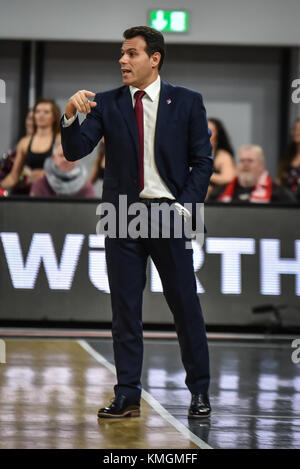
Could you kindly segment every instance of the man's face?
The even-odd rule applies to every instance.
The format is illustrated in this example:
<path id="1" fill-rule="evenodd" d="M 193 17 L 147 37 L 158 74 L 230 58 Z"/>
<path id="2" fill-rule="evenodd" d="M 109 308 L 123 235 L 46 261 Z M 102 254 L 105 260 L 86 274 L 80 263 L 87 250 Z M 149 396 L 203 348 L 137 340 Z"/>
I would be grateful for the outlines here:
<path id="1" fill-rule="evenodd" d="M 247 186 L 252 187 L 257 183 L 260 176 L 264 170 L 264 163 L 259 155 L 255 149 L 245 149 L 240 151 L 237 167 L 238 179 L 242 186 Z"/>
<path id="2" fill-rule="evenodd" d="M 157 66 L 161 57 L 159 52 L 154 53 L 150 58 L 145 50 L 146 46 L 146 42 L 141 35 L 131 39 L 126 39 L 123 43 L 121 51 L 121 57 L 119 61 L 121 67 L 122 77 L 124 85 L 131 85 L 142 89 L 149 85 L 156 78 L 158 71 Z"/>

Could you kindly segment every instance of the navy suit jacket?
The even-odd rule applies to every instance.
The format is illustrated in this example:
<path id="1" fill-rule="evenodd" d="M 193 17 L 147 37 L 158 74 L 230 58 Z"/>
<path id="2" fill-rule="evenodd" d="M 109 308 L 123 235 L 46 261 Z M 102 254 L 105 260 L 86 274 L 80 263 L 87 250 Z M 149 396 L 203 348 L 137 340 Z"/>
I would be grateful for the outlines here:
<path id="1" fill-rule="evenodd" d="M 201 94 L 186 88 L 169 84 L 162 80 L 157 117 L 155 137 L 155 159 L 159 174 L 178 202 L 182 204 L 192 203 L 193 221 L 195 216 L 196 202 L 204 202 L 209 182 L 213 169 L 212 147 L 210 141 L 210 133 L 207 123 L 206 113 Z M 90 153 L 104 135 L 106 158 L 102 201 L 113 203 L 117 209 L 120 194 L 127 194 L 128 204 L 139 201 L 139 146 L 137 126 L 129 86 L 123 86 L 116 89 L 96 94 L 94 99 L 97 103 L 80 126 L 77 118 L 71 126 L 61 128 L 62 134 L 62 143 L 65 157 L 71 161 L 82 158 Z"/>

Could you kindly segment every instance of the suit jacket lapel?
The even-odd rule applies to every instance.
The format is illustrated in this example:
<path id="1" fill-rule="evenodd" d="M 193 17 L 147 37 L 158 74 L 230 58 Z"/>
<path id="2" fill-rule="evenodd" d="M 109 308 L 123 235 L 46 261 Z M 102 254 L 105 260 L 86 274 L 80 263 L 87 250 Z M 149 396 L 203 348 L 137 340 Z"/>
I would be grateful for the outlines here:
<path id="1" fill-rule="evenodd" d="M 157 114 L 155 137 L 155 151 L 156 155 L 159 155 L 157 146 L 161 138 L 163 138 L 165 126 L 166 128 L 173 112 L 173 108 L 171 99 L 172 93 L 172 86 L 162 80 Z M 138 163 L 139 145 L 137 125 L 130 92 L 128 85 L 122 88 L 122 89 L 117 101 L 119 108 L 128 128 L 130 134 L 133 140 L 136 151 L 136 157 Z"/>
<path id="2" fill-rule="evenodd" d="M 121 91 L 121 93 L 117 101 L 119 108 L 124 119 L 126 123 L 130 134 L 133 140 L 135 146 L 137 159 L 138 159 L 139 150 L 138 135 L 137 125 L 133 107 L 132 102 L 130 91 L 128 86 L 125 86 Z"/>
<path id="3" fill-rule="evenodd" d="M 172 86 L 162 80 L 161 83 L 161 88 L 158 108 L 156 125 L 155 138 L 155 150 L 156 156 L 159 155 L 157 146 L 159 142 L 163 137 L 165 129 L 169 122 L 172 115 L 173 109 L 171 97 L 172 95 Z"/>

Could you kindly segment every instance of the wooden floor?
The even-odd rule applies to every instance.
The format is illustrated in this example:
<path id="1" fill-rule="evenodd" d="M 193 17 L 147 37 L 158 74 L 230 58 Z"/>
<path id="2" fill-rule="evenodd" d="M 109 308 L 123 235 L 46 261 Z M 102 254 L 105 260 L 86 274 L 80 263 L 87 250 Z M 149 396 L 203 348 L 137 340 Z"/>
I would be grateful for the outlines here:
<path id="1" fill-rule="evenodd" d="M 295 337 L 255 337 L 209 338 L 211 373 L 210 396 L 213 411 L 210 419 L 187 419 L 190 395 L 186 386 L 179 345 L 176 339 L 148 338 L 144 340 L 144 354 L 142 376 L 143 389 L 142 414 L 140 418 L 115 420 L 97 420 L 97 409 L 109 403 L 115 381 L 112 339 L 107 336 L 86 339 L 82 332 L 78 333 L 79 341 L 62 336 L 64 331 L 54 330 L 58 338 L 47 337 L 44 330 L 37 331 L 21 330 L 0 330 L 0 366 L 0 448 L 98 448 L 111 450 L 116 449 L 162 449 L 187 450 L 203 448 L 230 449 L 300 449 L 300 363 L 292 361 L 293 349 L 291 345 Z M 6 364 L 3 363 L 3 345 L 6 345 Z"/>
<path id="2" fill-rule="evenodd" d="M 95 449 L 100 448 L 113 449 L 117 448 L 152 449 L 168 448 L 181 449 L 200 449 L 192 441 L 170 424 L 146 402 L 141 400 L 141 418 L 115 419 L 97 419 L 97 409 L 108 404 L 111 398 L 115 377 L 113 373 L 99 363 L 74 340 L 5 339 L 6 351 L 6 364 L 0 364 L 0 449 L 15 448 L 19 449 L 36 448 Z"/>

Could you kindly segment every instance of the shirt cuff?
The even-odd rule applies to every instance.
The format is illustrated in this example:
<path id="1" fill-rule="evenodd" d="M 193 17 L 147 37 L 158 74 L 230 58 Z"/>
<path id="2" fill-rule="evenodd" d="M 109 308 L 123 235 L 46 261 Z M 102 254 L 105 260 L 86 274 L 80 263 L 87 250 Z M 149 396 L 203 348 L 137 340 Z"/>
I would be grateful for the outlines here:
<path id="1" fill-rule="evenodd" d="M 68 127 L 74 122 L 77 117 L 77 111 L 76 114 L 70 118 L 68 120 L 64 114 L 64 117 L 63 127 Z"/>
<path id="2" fill-rule="evenodd" d="M 190 211 L 180 204 L 181 203 L 176 202 L 175 205 L 176 208 L 179 214 L 184 215 L 184 217 L 191 217 L 191 215 Z"/>

